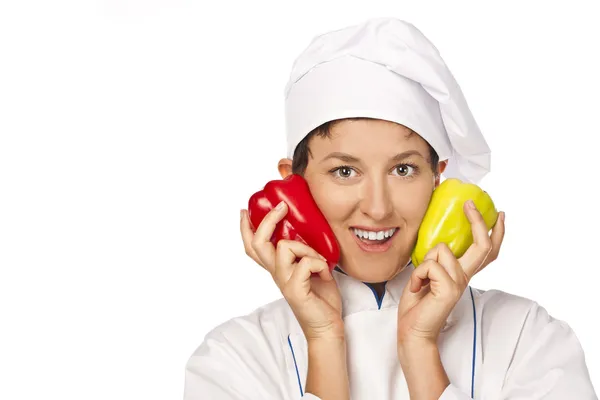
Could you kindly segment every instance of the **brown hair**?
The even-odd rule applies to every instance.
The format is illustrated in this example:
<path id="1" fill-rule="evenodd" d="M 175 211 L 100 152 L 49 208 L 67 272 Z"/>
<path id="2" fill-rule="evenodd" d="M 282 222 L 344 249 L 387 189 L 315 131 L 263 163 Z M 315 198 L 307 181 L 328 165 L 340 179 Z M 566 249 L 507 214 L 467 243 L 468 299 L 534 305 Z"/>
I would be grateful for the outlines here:
<path id="1" fill-rule="evenodd" d="M 295 149 L 292 162 L 292 173 L 296 174 L 303 175 L 306 169 L 308 162 L 308 158 L 311 153 L 308 144 L 311 138 L 316 135 L 316 136 L 324 138 L 330 138 L 331 134 L 330 129 L 337 123 L 342 120 L 333 120 L 335 121 L 330 121 L 323 124 L 313 130 L 299 143 Z M 429 148 L 430 158 L 429 160 L 431 168 L 435 176 L 439 175 L 438 167 L 439 157 L 437 153 L 429 143 L 427 143 Z M 369 118 L 347 118 L 346 120 L 356 121 Z M 411 135 L 416 132 L 411 131 Z"/>

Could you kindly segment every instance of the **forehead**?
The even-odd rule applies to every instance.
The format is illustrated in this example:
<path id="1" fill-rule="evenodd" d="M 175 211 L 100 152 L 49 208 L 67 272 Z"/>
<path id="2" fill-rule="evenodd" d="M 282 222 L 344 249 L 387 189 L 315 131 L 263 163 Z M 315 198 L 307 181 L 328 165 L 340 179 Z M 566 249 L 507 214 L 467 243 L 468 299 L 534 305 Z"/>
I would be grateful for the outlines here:
<path id="1" fill-rule="evenodd" d="M 428 147 L 426 141 L 408 127 L 394 122 L 372 119 L 360 119 L 356 120 L 346 120 L 336 121 L 329 129 L 329 137 L 323 137 L 316 135 L 311 139 L 310 146 L 311 152 L 316 159 L 333 151 L 338 151 L 359 155 L 364 154 L 365 156 L 372 155 L 396 154 L 400 151 L 411 150 L 418 150 L 425 156 Z"/>

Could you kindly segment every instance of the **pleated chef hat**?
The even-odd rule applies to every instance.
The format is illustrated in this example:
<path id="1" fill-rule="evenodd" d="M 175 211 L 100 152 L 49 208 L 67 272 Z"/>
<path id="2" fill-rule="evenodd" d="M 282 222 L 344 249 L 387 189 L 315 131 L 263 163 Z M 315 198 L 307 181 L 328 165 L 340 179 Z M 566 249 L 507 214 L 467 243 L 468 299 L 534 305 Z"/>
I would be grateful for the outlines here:
<path id="1" fill-rule="evenodd" d="M 397 122 L 413 130 L 427 141 L 437 152 L 441 160 L 449 159 L 443 175 L 447 178 L 455 177 L 467 182 L 478 183 L 490 170 L 490 150 L 469 108 L 461 90 L 436 48 L 414 25 L 402 20 L 391 18 L 375 18 L 361 24 L 326 33 L 315 38 L 294 62 L 290 78 L 285 90 L 285 113 L 288 157 L 292 159 L 295 148 L 310 131 L 326 122 L 341 118 L 368 117 Z"/>

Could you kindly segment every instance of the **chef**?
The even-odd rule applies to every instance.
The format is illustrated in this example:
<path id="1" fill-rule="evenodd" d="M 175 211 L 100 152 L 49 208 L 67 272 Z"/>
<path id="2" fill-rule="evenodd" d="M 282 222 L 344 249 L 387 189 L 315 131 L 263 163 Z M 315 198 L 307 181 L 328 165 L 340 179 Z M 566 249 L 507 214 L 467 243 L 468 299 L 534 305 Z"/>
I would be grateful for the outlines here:
<path id="1" fill-rule="evenodd" d="M 284 297 L 247 315 L 231 319 L 210 331 L 186 364 L 184 399 L 263 400 L 320 399 L 324 400 L 421 399 L 504 399 L 597 400 L 579 340 L 568 324 L 554 318 L 537 302 L 497 290 L 481 291 L 469 285 L 471 278 L 497 258 L 504 235 L 504 211 L 500 214 L 490 233 L 479 211 L 466 201 L 463 209 L 471 226 L 473 245 L 458 259 L 444 243 L 430 250 L 417 268 L 409 258 L 434 189 L 440 184 L 440 175 L 477 184 L 490 170 L 490 152 L 460 89 L 434 45 L 412 24 L 393 18 L 378 18 L 316 37 L 295 61 L 285 92 L 287 155 L 277 166 L 282 178 L 292 174 L 302 175 L 340 245 L 339 263 L 332 272 L 323 256 L 302 242 L 282 240 L 275 245 L 269 239 L 290 208 L 284 201 L 272 210 L 254 232 L 244 209 L 239 225 L 247 255 L 268 271 Z"/>

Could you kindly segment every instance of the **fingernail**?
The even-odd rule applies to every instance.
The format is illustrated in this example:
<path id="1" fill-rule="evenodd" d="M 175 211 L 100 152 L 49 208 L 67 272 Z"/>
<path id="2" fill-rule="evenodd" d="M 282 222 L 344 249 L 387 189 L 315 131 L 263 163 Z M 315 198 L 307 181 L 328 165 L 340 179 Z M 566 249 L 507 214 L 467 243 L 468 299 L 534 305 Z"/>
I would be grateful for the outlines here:
<path id="1" fill-rule="evenodd" d="M 284 201 L 281 201 L 276 207 L 275 209 L 279 211 L 280 210 L 284 207 Z"/>
<path id="2" fill-rule="evenodd" d="M 240 211 L 240 219 L 243 219 L 244 214 L 244 210 L 242 208 Z"/>
<path id="3" fill-rule="evenodd" d="M 505 212 L 501 212 L 501 219 L 503 223 L 505 220 Z"/>
<path id="4" fill-rule="evenodd" d="M 475 209 L 476 208 L 474 202 L 472 200 L 468 200 L 467 202 L 467 206 L 472 209 Z"/>

